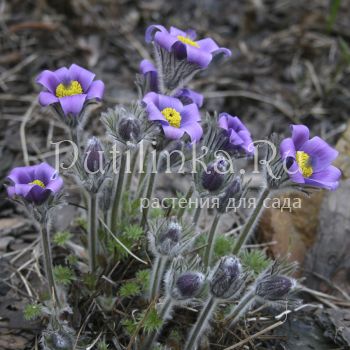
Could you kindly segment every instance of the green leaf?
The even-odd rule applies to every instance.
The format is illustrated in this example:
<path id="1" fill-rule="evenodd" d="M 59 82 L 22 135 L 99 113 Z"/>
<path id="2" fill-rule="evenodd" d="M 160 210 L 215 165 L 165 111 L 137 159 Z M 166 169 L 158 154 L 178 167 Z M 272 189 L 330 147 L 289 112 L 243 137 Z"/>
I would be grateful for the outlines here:
<path id="1" fill-rule="evenodd" d="M 148 289 L 149 288 L 150 274 L 150 270 L 148 269 L 144 269 L 146 270 L 139 270 L 136 274 L 136 280 L 144 291 Z"/>
<path id="2" fill-rule="evenodd" d="M 219 258 L 223 256 L 228 255 L 232 252 L 234 245 L 235 241 L 233 238 L 224 236 L 225 235 L 218 235 L 216 239 L 214 249 L 214 253 L 217 258 Z"/>
<path id="3" fill-rule="evenodd" d="M 97 282 L 97 277 L 91 273 L 87 273 L 82 276 L 82 279 L 84 283 L 89 290 L 94 290 L 96 286 Z"/>
<path id="4" fill-rule="evenodd" d="M 42 306 L 39 304 L 29 304 L 25 306 L 23 311 L 24 317 L 25 320 L 29 321 L 34 320 L 40 317 L 42 312 Z"/>
<path id="5" fill-rule="evenodd" d="M 141 293 L 141 290 L 139 285 L 135 282 L 127 282 L 123 284 L 119 292 L 121 297 L 132 297 L 137 295 Z"/>
<path id="6" fill-rule="evenodd" d="M 138 322 L 136 322 L 132 319 L 125 319 L 122 321 L 122 325 L 123 325 L 130 336 L 134 334 L 136 331 L 138 326 Z"/>
<path id="7" fill-rule="evenodd" d="M 245 251 L 241 254 L 240 258 L 243 265 L 244 266 L 251 271 L 252 271 L 255 276 L 256 276 L 265 269 L 267 268 L 270 263 L 270 259 L 267 257 L 263 251 L 255 249 L 250 251 Z"/>
<path id="8" fill-rule="evenodd" d="M 134 241 L 136 241 L 140 239 L 143 236 L 144 232 L 143 228 L 138 225 L 129 225 L 125 227 L 123 235 L 127 239 Z"/>
<path id="9" fill-rule="evenodd" d="M 100 341 L 97 346 L 97 350 L 109 350 L 109 346 L 105 343 L 107 342 L 101 341 Z"/>
<path id="10" fill-rule="evenodd" d="M 53 240 L 54 243 L 59 246 L 63 246 L 72 238 L 72 234 L 70 232 L 66 231 L 61 231 L 63 232 L 58 232 L 54 235 Z"/>
<path id="11" fill-rule="evenodd" d="M 75 278 L 74 272 L 69 268 L 64 266 L 58 265 L 53 268 L 53 271 L 54 277 L 58 284 L 67 285 L 71 284 L 72 282 Z"/>
<path id="12" fill-rule="evenodd" d="M 341 2 L 341 0 L 331 0 L 330 11 L 327 21 L 327 27 L 328 31 L 330 31 L 332 30 L 336 20 L 337 14 L 338 14 Z"/>
<path id="13" fill-rule="evenodd" d="M 162 319 L 159 316 L 156 309 L 154 308 L 149 311 L 144 320 L 143 328 L 146 333 L 150 333 L 154 331 L 156 331 L 160 329 L 163 323 Z"/>

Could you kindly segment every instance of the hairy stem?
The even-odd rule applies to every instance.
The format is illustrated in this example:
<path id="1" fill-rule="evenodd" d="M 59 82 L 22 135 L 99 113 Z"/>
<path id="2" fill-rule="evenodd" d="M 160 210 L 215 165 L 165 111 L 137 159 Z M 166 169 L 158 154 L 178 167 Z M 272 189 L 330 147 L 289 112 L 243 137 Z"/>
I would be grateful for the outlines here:
<path id="1" fill-rule="evenodd" d="M 149 212 L 150 204 L 149 202 L 152 198 L 152 196 L 154 188 L 155 181 L 157 174 L 158 170 L 158 166 L 159 154 L 157 154 L 155 158 L 155 164 L 157 171 L 155 172 L 151 171 L 149 175 L 149 179 L 146 193 L 146 197 L 144 197 L 148 199 L 148 205 L 144 207 L 143 208 L 142 212 L 141 227 L 145 228 L 146 226 Z"/>
<path id="2" fill-rule="evenodd" d="M 156 298 L 159 294 L 160 287 L 167 261 L 167 257 L 159 257 L 157 256 L 153 265 L 150 284 L 150 300 L 152 300 Z"/>
<path id="3" fill-rule="evenodd" d="M 261 193 L 256 206 L 245 224 L 238 238 L 238 240 L 233 250 L 233 254 L 237 255 L 242 247 L 247 241 L 253 231 L 254 227 L 261 215 L 264 208 L 263 207 L 265 199 L 268 197 L 270 192 L 268 188 L 264 188 L 262 192 Z"/>
<path id="4" fill-rule="evenodd" d="M 89 263 L 89 269 L 93 274 L 96 270 L 97 250 L 97 245 L 98 223 L 98 216 L 97 197 L 97 193 L 90 192 L 88 195 L 89 199 L 88 208 L 88 241 Z"/>
<path id="5" fill-rule="evenodd" d="M 57 304 L 59 307 L 59 302 L 57 292 L 57 290 L 54 278 L 53 271 L 52 258 L 50 242 L 49 233 L 47 227 L 47 223 L 42 223 L 40 226 L 43 257 L 45 273 L 46 277 L 48 281 L 49 288 L 49 292 L 51 297 Z"/>
<path id="6" fill-rule="evenodd" d="M 132 183 L 132 180 L 135 172 L 137 159 L 138 155 L 138 150 L 135 150 L 132 155 L 131 160 L 131 167 L 130 172 L 128 175 L 127 173 L 126 188 L 129 192 L 130 191 Z"/>
<path id="7" fill-rule="evenodd" d="M 127 157 L 125 153 L 122 153 L 120 162 L 120 166 L 117 184 L 116 189 L 114 195 L 114 200 L 111 213 L 111 231 L 116 233 L 117 229 L 121 210 L 121 201 L 123 190 L 123 186 L 124 182 L 125 172 Z"/>
<path id="8" fill-rule="evenodd" d="M 197 320 L 191 330 L 185 346 L 183 350 L 193 350 L 197 349 L 198 341 L 203 332 L 207 326 L 207 324 L 211 317 L 214 311 L 217 304 L 217 303 L 216 299 L 212 296 L 210 296 L 199 315 Z"/>
<path id="9" fill-rule="evenodd" d="M 203 262 L 205 270 L 206 272 L 210 266 L 215 246 L 216 235 L 217 229 L 221 216 L 218 212 L 216 215 L 212 223 L 209 233 L 207 243 L 204 254 Z"/>
<path id="10" fill-rule="evenodd" d="M 187 203 L 190 198 L 191 198 L 194 191 L 194 186 L 192 183 L 191 185 L 187 192 L 185 197 L 186 201 L 186 205 L 182 207 L 179 208 L 177 215 L 177 219 L 180 220 L 182 217 L 184 213 L 187 206 Z"/>
<path id="11" fill-rule="evenodd" d="M 165 299 L 163 306 L 160 311 L 159 313 L 159 317 L 163 320 L 163 325 L 166 320 L 174 305 L 172 299 L 168 297 L 168 298 Z M 154 331 L 149 334 L 146 338 L 141 348 L 141 350 L 146 350 L 153 349 L 153 344 L 161 330 L 160 328 L 158 331 Z"/>
<path id="12" fill-rule="evenodd" d="M 230 322 L 230 327 L 233 327 L 237 322 L 245 313 L 248 309 L 254 299 L 254 290 L 249 290 L 243 297 L 240 301 L 233 309 L 230 314 L 226 317 L 226 320 Z"/>
<path id="13" fill-rule="evenodd" d="M 196 227 L 197 227 L 201 212 L 201 208 L 202 209 L 200 205 L 196 208 L 195 214 L 194 212 L 193 223 L 196 229 Z"/>

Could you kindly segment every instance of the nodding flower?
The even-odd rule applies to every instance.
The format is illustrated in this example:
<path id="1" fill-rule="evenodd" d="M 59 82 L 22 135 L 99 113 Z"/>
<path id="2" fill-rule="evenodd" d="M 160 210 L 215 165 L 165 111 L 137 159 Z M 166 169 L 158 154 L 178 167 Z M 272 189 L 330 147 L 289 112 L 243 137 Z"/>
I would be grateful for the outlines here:
<path id="1" fill-rule="evenodd" d="M 190 63 L 197 65 L 201 68 L 206 68 L 212 60 L 215 55 L 222 54 L 226 56 L 231 56 L 231 51 L 226 48 L 219 47 L 212 38 L 205 38 L 200 40 L 196 40 L 196 32 L 192 30 L 183 31 L 175 27 L 171 27 L 168 31 L 164 26 L 158 25 L 152 25 L 147 28 L 145 38 L 147 42 L 153 42 L 169 52 L 174 52 L 177 58 L 182 60 L 186 60 Z"/>
<path id="2" fill-rule="evenodd" d="M 50 195 L 58 194 L 63 186 L 63 181 L 56 170 L 47 163 L 44 162 L 38 165 L 21 167 L 17 167 L 12 170 L 7 177 L 10 183 L 7 189 L 8 194 L 10 198 L 21 197 L 27 201 L 37 205 L 44 203 L 48 199 Z"/>

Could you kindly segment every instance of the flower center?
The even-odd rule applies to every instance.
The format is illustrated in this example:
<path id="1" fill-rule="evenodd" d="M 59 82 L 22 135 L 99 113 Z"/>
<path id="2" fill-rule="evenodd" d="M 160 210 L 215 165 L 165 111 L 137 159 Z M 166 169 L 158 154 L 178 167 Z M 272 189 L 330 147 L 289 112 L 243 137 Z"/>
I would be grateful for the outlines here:
<path id="1" fill-rule="evenodd" d="M 310 156 L 306 153 L 302 151 L 297 151 L 296 154 L 296 160 L 302 173 L 303 177 L 308 178 L 313 174 L 313 169 L 311 165 L 310 164 Z"/>
<path id="2" fill-rule="evenodd" d="M 181 117 L 180 113 L 173 108 L 168 108 L 170 107 L 163 109 L 161 112 L 170 125 L 174 127 L 179 128 L 181 123 Z"/>
<path id="3" fill-rule="evenodd" d="M 200 47 L 199 44 L 187 37 L 185 36 L 179 35 L 178 34 L 177 39 L 180 41 L 185 44 L 187 44 L 194 47 L 198 48 Z"/>
<path id="4" fill-rule="evenodd" d="M 41 187 L 41 188 L 45 188 L 45 184 L 40 180 L 36 179 L 29 183 L 31 185 L 37 185 Z"/>
<path id="5" fill-rule="evenodd" d="M 62 83 L 59 84 L 56 89 L 56 97 L 60 98 L 68 96 L 71 96 L 84 93 L 81 85 L 78 81 L 74 80 L 70 82 L 69 85 L 66 85 Z"/>

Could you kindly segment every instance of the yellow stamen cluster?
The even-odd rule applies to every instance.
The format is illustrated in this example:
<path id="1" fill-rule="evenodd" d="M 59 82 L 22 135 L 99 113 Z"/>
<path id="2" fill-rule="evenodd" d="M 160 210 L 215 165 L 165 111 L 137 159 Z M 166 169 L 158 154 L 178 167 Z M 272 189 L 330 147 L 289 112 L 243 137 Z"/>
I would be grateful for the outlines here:
<path id="1" fill-rule="evenodd" d="M 173 108 L 168 108 L 170 107 L 163 109 L 161 112 L 170 125 L 174 127 L 179 128 L 181 123 L 181 117 L 180 113 Z"/>
<path id="2" fill-rule="evenodd" d="M 65 85 L 62 83 L 59 84 L 56 89 L 56 97 L 60 98 L 68 96 L 71 96 L 84 93 L 81 85 L 78 81 L 74 80 L 70 82 L 69 85 Z"/>
<path id="3" fill-rule="evenodd" d="M 43 188 L 45 188 L 45 184 L 40 180 L 37 179 L 29 183 L 31 185 L 37 185 Z"/>
<path id="4" fill-rule="evenodd" d="M 313 169 L 311 165 L 310 164 L 310 156 L 306 153 L 302 151 L 297 151 L 296 154 L 296 162 L 298 163 L 300 171 L 302 172 L 303 177 L 308 178 L 313 174 Z"/>
<path id="5" fill-rule="evenodd" d="M 177 39 L 180 41 L 185 44 L 187 44 L 194 47 L 198 48 L 200 47 L 199 44 L 187 37 L 185 36 L 179 35 L 178 34 Z"/>

